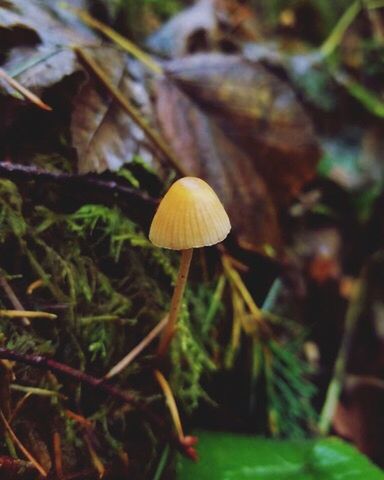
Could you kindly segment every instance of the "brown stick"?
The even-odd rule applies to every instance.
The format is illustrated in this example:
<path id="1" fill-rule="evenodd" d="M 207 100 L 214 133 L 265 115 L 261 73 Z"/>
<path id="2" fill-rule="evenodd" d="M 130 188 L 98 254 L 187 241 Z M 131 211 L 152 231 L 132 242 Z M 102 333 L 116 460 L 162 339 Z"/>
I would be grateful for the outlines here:
<path id="1" fill-rule="evenodd" d="M 152 329 L 144 339 L 140 342 L 121 360 L 105 375 L 104 379 L 109 379 L 121 372 L 124 369 L 155 339 L 161 332 L 167 323 L 168 321 L 168 315 L 167 315 Z"/>
<path id="2" fill-rule="evenodd" d="M 164 431 L 166 429 L 166 425 L 162 418 L 151 411 L 146 404 L 136 398 L 132 395 L 117 388 L 107 383 L 102 379 L 97 378 L 49 358 L 38 355 L 34 355 L 22 354 L 15 351 L 0 347 L 0 359 L 7 359 L 22 363 L 45 370 L 50 370 L 53 372 L 65 375 L 86 384 L 91 387 L 104 392 L 109 395 L 125 403 L 131 404 L 156 426 Z M 181 443 L 175 435 L 169 434 L 169 439 L 176 447 L 180 452 L 189 457 L 190 455 L 186 446 Z"/>
<path id="3" fill-rule="evenodd" d="M 126 186 L 116 181 L 89 174 L 85 175 L 49 172 L 35 166 L 16 164 L 6 161 L 0 161 L 0 176 L 11 180 L 17 184 L 26 185 L 30 188 L 29 197 L 35 202 L 40 202 L 44 205 L 46 201 L 46 189 L 36 188 L 31 180 L 42 186 L 54 184 L 58 197 L 62 199 L 67 197 L 71 199 L 74 209 L 89 203 L 100 203 L 107 206 L 117 205 L 124 211 L 129 212 L 129 217 L 141 225 L 149 225 L 156 208 L 157 200 L 138 190 Z M 48 207 L 53 208 L 51 203 Z"/>

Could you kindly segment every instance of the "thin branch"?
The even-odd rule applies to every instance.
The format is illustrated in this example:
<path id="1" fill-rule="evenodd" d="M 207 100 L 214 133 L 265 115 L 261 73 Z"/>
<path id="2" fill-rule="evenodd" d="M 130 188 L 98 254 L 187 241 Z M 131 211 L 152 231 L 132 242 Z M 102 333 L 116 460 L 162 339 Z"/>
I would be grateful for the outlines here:
<path id="1" fill-rule="evenodd" d="M 10 86 L 35 105 L 44 110 L 48 111 L 52 111 L 51 107 L 42 101 L 42 100 L 29 90 L 23 86 L 16 80 L 6 72 L 0 68 L 0 77 Z"/>
<path id="2" fill-rule="evenodd" d="M 11 303 L 13 307 L 17 310 L 24 310 L 23 306 L 5 277 L 0 277 L 0 285 L 3 289 Z M 21 317 L 21 321 L 24 326 L 30 326 L 31 323 L 28 318 L 24 316 L 25 317 Z"/>
<path id="3" fill-rule="evenodd" d="M 362 3 L 358 0 L 351 3 L 339 20 L 334 28 L 329 35 L 320 48 L 320 53 L 325 57 L 330 56 L 339 45 L 345 33 L 360 12 L 362 7 Z"/>
<path id="4" fill-rule="evenodd" d="M 2 411 L 0 409 L 0 418 L 6 430 L 14 442 L 25 456 L 33 465 L 39 472 L 43 477 L 47 477 L 47 473 L 43 467 L 40 464 L 31 454 L 24 446 L 13 431 L 11 427 L 5 417 Z"/>
<path id="5" fill-rule="evenodd" d="M 15 351 L 0 347 L 0 359 L 7 359 L 26 364 L 44 370 L 51 370 L 52 372 L 64 375 L 76 380 L 119 400 L 133 406 L 155 425 L 164 432 L 166 425 L 162 418 L 151 411 L 145 403 L 132 395 L 113 386 L 107 383 L 102 379 L 92 376 L 71 367 L 67 365 L 46 357 L 38 355 L 22 354 Z M 183 455 L 190 457 L 189 446 L 180 441 L 175 435 L 169 433 L 169 439 Z"/>
<path id="6" fill-rule="evenodd" d="M 27 185 L 33 181 L 42 186 L 54 184 L 58 199 L 69 198 L 71 203 L 75 208 L 88 203 L 96 203 L 106 205 L 118 205 L 124 211 L 129 211 L 130 218 L 143 226 L 148 226 L 155 212 L 157 200 L 138 190 L 126 186 L 113 180 L 107 180 L 98 175 L 87 174 L 85 175 L 49 172 L 33 166 L 22 165 L 0 160 L 0 176 L 11 180 L 18 184 Z M 32 201 L 40 202 L 44 205 L 47 201 L 45 188 L 36 188 L 33 182 L 29 196 Z"/>
<path id="7" fill-rule="evenodd" d="M 13 318 L 35 318 L 56 319 L 58 315 L 50 313 L 39 311 L 17 310 L 6 310 L 0 309 L 0 317 Z"/>
<path id="8" fill-rule="evenodd" d="M 141 114 L 117 88 L 109 80 L 108 75 L 96 61 L 87 53 L 82 49 L 78 48 L 74 48 L 74 50 L 80 59 L 98 80 L 130 117 L 143 131 L 152 143 L 171 163 L 174 168 L 181 174 L 186 175 L 186 171 L 168 145 L 158 132 L 150 126 L 146 120 Z"/>
<path id="9" fill-rule="evenodd" d="M 168 322 L 168 314 L 164 319 L 159 322 L 148 334 L 144 339 L 140 342 L 121 360 L 105 375 L 105 379 L 109 379 L 121 372 L 124 369 L 150 344 L 160 333 Z"/>
<path id="10" fill-rule="evenodd" d="M 330 429 L 331 425 L 336 409 L 342 390 L 346 374 L 346 370 L 353 339 L 361 313 L 363 301 L 362 301 L 366 294 L 365 282 L 363 280 L 358 287 L 358 290 L 354 297 L 351 301 L 347 310 L 343 337 L 339 349 L 334 367 L 332 379 L 328 387 L 324 404 L 321 412 L 318 426 L 320 434 L 327 435 Z"/>
<path id="11" fill-rule="evenodd" d="M 119 46 L 149 68 L 153 73 L 162 74 L 162 67 L 149 55 L 142 50 L 129 40 L 121 35 L 110 27 L 102 22 L 93 17 L 87 12 L 84 10 L 72 8 L 69 4 L 64 4 L 63 6 L 68 9 L 89 26 L 97 30 L 102 33 Z"/>

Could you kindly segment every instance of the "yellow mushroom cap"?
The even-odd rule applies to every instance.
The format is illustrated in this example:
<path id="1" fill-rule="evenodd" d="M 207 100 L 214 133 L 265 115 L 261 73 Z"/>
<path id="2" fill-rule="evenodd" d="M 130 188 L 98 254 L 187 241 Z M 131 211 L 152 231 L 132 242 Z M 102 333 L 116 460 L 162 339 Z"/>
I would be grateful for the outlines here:
<path id="1" fill-rule="evenodd" d="M 153 219 L 149 235 L 151 242 L 160 247 L 178 250 L 203 247 L 216 244 L 224 240 L 231 229 L 229 218 L 224 208 L 213 189 L 204 180 L 194 177 L 184 177 L 174 183 L 163 198 Z"/>

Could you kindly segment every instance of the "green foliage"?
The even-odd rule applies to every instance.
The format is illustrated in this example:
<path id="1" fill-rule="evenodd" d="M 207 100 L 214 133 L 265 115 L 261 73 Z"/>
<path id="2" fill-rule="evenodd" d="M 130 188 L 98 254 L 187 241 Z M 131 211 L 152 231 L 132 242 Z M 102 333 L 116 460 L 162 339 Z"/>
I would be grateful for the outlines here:
<path id="1" fill-rule="evenodd" d="M 65 363 L 100 376 L 104 374 L 139 342 L 163 317 L 168 308 L 172 286 L 177 274 L 178 256 L 153 246 L 148 240 L 145 233 L 116 208 L 109 208 L 99 205 L 85 205 L 72 214 L 60 214 L 38 205 L 24 205 L 18 189 L 12 182 L 1 180 L 0 185 L 0 251 L 7 253 L 7 277 L 14 278 L 16 274 L 19 287 L 23 289 L 38 278 L 43 280 L 43 286 L 35 290 L 29 300 L 31 309 L 51 309 L 58 313 L 58 320 L 34 321 L 31 330 L 25 330 L 15 321 L 0 318 L 0 336 L 7 347 L 23 353 L 47 354 Z M 195 407 L 203 394 L 200 384 L 201 374 L 213 367 L 204 348 L 204 339 L 190 328 L 192 318 L 185 307 L 180 329 L 172 349 L 172 383 L 179 402 L 189 410 Z M 111 458 L 124 447 L 123 442 L 134 439 L 135 431 L 126 419 L 127 412 L 117 410 L 114 402 L 104 398 L 93 403 L 91 410 L 98 438 L 106 448 L 104 458 Z M 138 396 L 143 395 L 147 401 L 163 404 L 157 383 L 145 381 L 145 393 L 141 393 L 142 376 L 148 377 L 147 366 L 143 370 L 140 357 L 116 379 L 120 388 L 136 389 Z M 55 389 L 77 402 L 84 402 L 84 388 L 80 385 L 69 390 L 57 380 L 52 385 L 52 377 L 29 367 L 16 365 L 18 381 L 26 385 Z M 69 441 L 68 450 L 84 443 L 82 431 L 64 414 L 64 403 L 56 398 L 51 400 L 52 423 L 59 424 L 63 442 Z M 144 463 L 150 464 L 150 458 L 156 454 L 157 439 L 143 419 L 139 435 L 147 438 Z M 186 297 L 192 301 L 196 311 L 202 312 L 209 306 L 211 291 L 200 287 L 195 295 L 191 289 Z M 145 354 L 153 354 L 153 345 Z"/>
<path id="2" fill-rule="evenodd" d="M 4 242 L 8 234 L 11 234 L 17 237 L 20 237 L 24 235 L 26 230 L 26 225 L 23 217 L 21 213 L 22 201 L 19 195 L 16 187 L 11 181 L 2 179 L 0 181 L 0 224 L 2 227 L 0 230 L 0 242 Z"/>
<path id="3" fill-rule="evenodd" d="M 280 344 L 272 340 L 268 343 L 269 353 L 265 357 L 266 364 L 265 373 L 268 398 L 268 416 L 272 433 L 276 436 L 281 436 L 293 439 L 298 438 L 304 438 L 309 428 L 315 424 L 316 415 L 311 401 L 316 391 L 309 379 L 311 373 L 307 364 L 298 355 L 302 347 L 302 340 L 298 339 Z"/>
<path id="4" fill-rule="evenodd" d="M 365 478 L 372 480 L 384 480 L 384 474 L 351 446 L 335 438 L 296 442 L 290 441 L 275 441 L 252 437 L 223 433 L 199 432 L 200 460 L 197 465 L 180 458 L 179 478 L 183 480 L 195 479 L 204 480 L 269 480 L 297 479 L 304 480 L 337 480 L 341 479 L 358 480 Z"/>

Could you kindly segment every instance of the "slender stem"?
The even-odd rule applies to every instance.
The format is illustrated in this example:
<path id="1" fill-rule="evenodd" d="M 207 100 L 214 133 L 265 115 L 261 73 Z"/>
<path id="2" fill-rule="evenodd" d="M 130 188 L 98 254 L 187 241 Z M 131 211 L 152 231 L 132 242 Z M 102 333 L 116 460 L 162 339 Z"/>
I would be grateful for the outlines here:
<path id="1" fill-rule="evenodd" d="M 333 375 L 326 394 L 326 398 L 319 419 L 318 427 L 320 435 L 327 435 L 330 429 L 331 425 L 344 384 L 348 359 L 350 354 L 353 338 L 361 314 L 363 299 L 366 293 L 364 284 L 360 284 L 356 297 L 351 300 L 346 315 L 346 320 L 344 330 L 344 334 L 339 349 L 334 367 Z"/>
<path id="2" fill-rule="evenodd" d="M 158 131 L 151 127 L 148 121 L 143 117 L 141 113 L 117 87 L 111 83 L 108 75 L 100 65 L 83 49 L 76 47 L 74 49 L 75 52 L 85 65 L 94 74 L 97 79 L 111 95 L 114 99 L 125 111 L 130 117 L 143 131 L 153 144 L 171 163 L 176 170 L 183 175 L 187 174 L 186 170 L 175 155 L 167 143 L 159 133 Z"/>
<path id="3" fill-rule="evenodd" d="M 33 318 L 57 319 L 57 315 L 51 313 L 38 311 L 20 310 L 4 310 L 0 309 L 0 317 L 13 318 L 28 318 L 26 319 Z"/>
<path id="4" fill-rule="evenodd" d="M 164 329 L 164 331 L 158 347 L 158 356 L 160 357 L 164 355 L 168 348 L 176 328 L 176 323 L 182 300 L 185 288 L 193 253 L 193 249 L 187 249 L 181 251 L 181 260 L 179 270 L 171 303 L 168 321 Z"/>
<path id="5" fill-rule="evenodd" d="M 11 302 L 14 308 L 19 311 L 24 310 L 23 306 L 10 285 L 9 284 L 5 277 L 0 277 L 0 285 L 4 290 L 6 294 Z M 24 326 L 28 326 L 32 323 L 25 316 L 20 318 Z"/>
<path id="6" fill-rule="evenodd" d="M 171 415 L 177 434 L 180 439 L 183 439 L 185 435 L 183 429 L 180 416 L 174 396 L 171 388 L 168 382 L 164 376 L 159 370 L 155 370 L 154 373 L 156 379 L 162 390 L 166 400 L 167 405 Z"/>
<path id="7" fill-rule="evenodd" d="M 0 77 L 9 85 L 15 90 L 21 94 L 21 95 L 40 108 L 47 111 L 51 111 L 53 109 L 45 103 L 38 97 L 32 92 L 26 88 L 6 72 L 2 69 L 0 69 Z"/>
<path id="8" fill-rule="evenodd" d="M 65 4 L 65 8 L 67 8 L 80 18 L 84 23 L 101 32 L 123 49 L 149 68 L 154 74 L 162 74 L 162 67 L 149 55 L 142 50 L 129 40 L 118 33 L 107 25 L 93 17 L 84 10 L 73 8 L 69 4 Z"/>
<path id="9" fill-rule="evenodd" d="M 101 378 L 94 377 L 72 367 L 49 358 L 38 355 L 24 354 L 15 351 L 0 347 L 0 359 L 7 359 L 26 364 L 44 370 L 50 370 L 53 372 L 67 376 L 96 389 L 136 408 L 138 411 L 146 416 L 148 420 L 161 429 L 160 434 L 163 437 L 168 436 L 169 441 L 186 457 L 191 458 L 191 451 L 188 445 L 181 442 L 179 438 L 173 434 L 169 434 L 165 429 L 167 425 L 163 419 L 158 415 L 151 411 L 147 403 L 133 395 L 116 387 L 107 383 Z"/>
<path id="10" fill-rule="evenodd" d="M 350 5 L 341 17 L 332 31 L 320 48 L 320 53 L 325 57 L 331 55 L 340 43 L 346 31 L 357 16 L 361 12 L 362 5 L 360 1 L 357 0 L 350 4 Z"/>
<path id="11" fill-rule="evenodd" d="M 158 323 L 139 344 L 138 344 L 121 360 L 105 375 L 105 379 L 109 379 L 121 372 L 124 369 L 150 344 L 161 332 L 167 323 L 168 321 L 168 315 Z"/>

